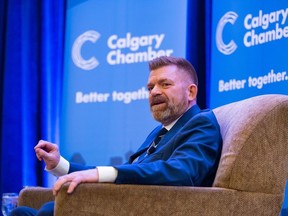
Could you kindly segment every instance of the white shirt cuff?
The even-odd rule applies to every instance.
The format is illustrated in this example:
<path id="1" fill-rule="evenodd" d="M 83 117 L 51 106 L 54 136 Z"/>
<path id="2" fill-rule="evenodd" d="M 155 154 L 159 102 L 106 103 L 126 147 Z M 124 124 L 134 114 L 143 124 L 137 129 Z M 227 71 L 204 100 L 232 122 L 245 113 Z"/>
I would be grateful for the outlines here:
<path id="1" fill-rule="evenodd" d="M 60 155 L 60 160 L 56 167 L 54 169 L 48 170 L 46 166 L 45 169 L 45 170 L 54 175 L 55 176 L 60 176 L 68 174 L 70 165 L 70 163 L 65 159 L 61 156 Z"/>
<path id="2" fill-rule="evenodd" d="M 100 184 L 101 182 L 104 183 L 104 182 L 109 183 L 114 183 L 116 179 L 118 174 L 118 170 L 111 166 L 98 166 L 97 168 L 98 170 L 99 180 Z"/>

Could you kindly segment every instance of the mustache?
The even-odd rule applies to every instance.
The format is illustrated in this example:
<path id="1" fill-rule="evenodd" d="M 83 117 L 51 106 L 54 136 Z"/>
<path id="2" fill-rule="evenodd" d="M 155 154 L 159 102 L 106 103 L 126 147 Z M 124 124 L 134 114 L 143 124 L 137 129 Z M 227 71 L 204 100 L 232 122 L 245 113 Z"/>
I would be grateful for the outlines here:
<path id="1" fill-rule="evenodd" d="M 156 105 L 162 103 L 166 102 L 167 101 L 165 97 L 161 95 L 159 95 L 152 97 L 150 100 L 150 106 Z"/>

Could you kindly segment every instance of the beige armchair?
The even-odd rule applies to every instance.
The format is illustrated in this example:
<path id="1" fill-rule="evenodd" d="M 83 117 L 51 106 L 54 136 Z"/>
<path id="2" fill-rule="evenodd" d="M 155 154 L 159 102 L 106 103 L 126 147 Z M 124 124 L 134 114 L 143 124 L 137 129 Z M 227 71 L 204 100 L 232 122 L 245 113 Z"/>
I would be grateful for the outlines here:
<path id="1" fill-rule="evenodd" d="M 185 187 L 163 186 L 126 185 L 104 184 L 94 184 L 88 183 L 79 185 L 74 193 L 70 195 L 66 194 L 67 186 L 63 187 L 55 200 L 55 215 L 59 216 L 118 215 L 210 215 L 254 215 L 279 215 L 282 203 L 285 183 L 288 178 L 288 95 L 262 95 L 226 105 L 213 109 L 219 122 L 223 139 L 223 147 L 221 159 L 213 187 Z M 19 204 L 38 208 L 44 201 L 53 200 L 51 189 L 33 187 L 21 190 Z"/>

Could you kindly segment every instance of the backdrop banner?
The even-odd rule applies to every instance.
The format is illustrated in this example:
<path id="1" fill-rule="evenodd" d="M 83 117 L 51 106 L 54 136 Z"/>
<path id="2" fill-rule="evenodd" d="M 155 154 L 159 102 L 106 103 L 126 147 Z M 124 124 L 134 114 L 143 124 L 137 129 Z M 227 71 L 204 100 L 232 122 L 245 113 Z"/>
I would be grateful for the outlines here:
<path id="1" fill-rule="evenodd" d="M 288 63 L 287 59 L 288 43 L 288 9 L 286 0 L 280 0 L 276 3 L 268 0 L 260 1 L 255 0 L 245 1 L 213 0 L 212 7 L 212 15 L 211 56 L 210 85 L 208 85 L 209 99 L 209 106 L 212 108 L 235 101 L 246 98 L 262 94 L 275 93 L 288 94 Z"/>
<path id="2" fill-rule="evenodd" d="M 63 99 L 61 123 L 60 146 L 61 154 L 70 161 L 82 162 L 91 165 L 110 165 L 123 163 L 131 153 L 135 152 L 142 143 L 148 134 L 158 123 L 154 121 L 150 113 L 146 85 L 149 73 L 147 61 L 157 56 L 172 55 L 186 57 L 186 45 L 187 1 L 171 0 L 172 1 L 160 0 L 156 1 L 152 0 L 139 1 L 129 0 L 114 1 L 110 0 L 97 0 L 76 1 L 70 0 L 67 4 L 67 11 L 63 89 Z"/>

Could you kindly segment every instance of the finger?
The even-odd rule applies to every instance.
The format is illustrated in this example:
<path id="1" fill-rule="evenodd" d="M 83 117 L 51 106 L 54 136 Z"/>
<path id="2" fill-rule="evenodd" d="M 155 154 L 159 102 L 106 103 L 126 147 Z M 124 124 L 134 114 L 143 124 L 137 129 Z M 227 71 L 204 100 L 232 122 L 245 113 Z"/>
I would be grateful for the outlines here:
<path id="1" fill-rule="evenodd" d="M 58 192 L 54 187 L 53 190 L 53 196 L 56 196 Z"/>
<path id="2" fill-rule="evenodd" d="M 62 185 L 60 184 L 55 185 L 57 184 L 55 184 L 53 188 L 53 194 L 55 197 L 60 189 L 61 189 Z"/>
<path id="3" fill-rule="evenodd" d="M 48 153 L 45 151 L 39 148 L 40 149 L 36 149 L 35 152 L 38 159 L 41 160 L 44 158 L 48 157 Z"/>
<path id="4" fill-rule="evenodd" d="M 70 175 L 67 175 L 59 177 L 57 181 L 55 183 L 53 189 L 53 195 L 56 196 L 60 189 L 61 189 L 62 185 L 68 182 L 71 182 L 72 181 L 72 177 L 71 179 Z"/>
<path id="5" fill-rule="evenodd" d="M 49 147 L 47 143 L 39 143 L 41 144 L 37 144 L 34 148 L 35 152 L 37 149 L 44 149 L 42 150 L 47 149 L 49 148 Z"/>
<path id="6" fill-rule="evenodd" d="M 57 145 L 49 142 L 47 141 L 42 141 L 44 140 L 38 142 L 38 144 L 34 147 L 34 151 L 35 150 L 39 148 L 42 149 L 46 151 L 50 151 L 55 149 L 56 147 L 57 149 Z"/>
<path id="7" fill-rule="evenodd" d="M 41 156 L 36 153 L 36 156 L 40 162 L 41 160 L 42 162 L 43 158 Z"/>
<path id="8" fill-rule="evenodd" d="M 40 151 L 42 155 L 43 154 L 45 153 L 47 155 L 46 153 L 49 153 L 58 152 L 58 146 L 55 144 L 48 143 L 50 144 L 44 143 L 45 144 L 38 145 L 40 146 L 35 148 L 35 152 L 39 152 L 40 154 Z"/>
<path id="9" fill-rule="evenodd" d="M 34 148 L 39 148 L 41 146 L 46 145 L 44 144 L 48 142 L 47 141 L 41 140 L 36 144 L 37 145 L 33 148 L 36 149 Z"/>
<path id="10" fill-rule="evenodd" d="M 75 181 L 75 178 L 74 181 L 71 182 L 68 188 L 67 193 L 70 194 L 71 194 L 75 189 L 81 182 Z"/>
<path id="11" fill-rule="evenodd" d="M 55 183 L 53 189 L 53 193 L 55 196 L 60 189 L 63 183 L 65 182 L 62 177 L 59 177 L 57 181 Z"/>

